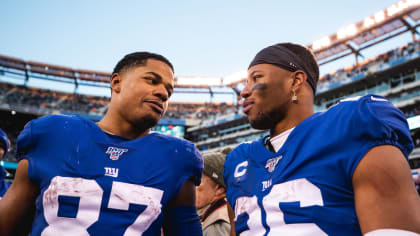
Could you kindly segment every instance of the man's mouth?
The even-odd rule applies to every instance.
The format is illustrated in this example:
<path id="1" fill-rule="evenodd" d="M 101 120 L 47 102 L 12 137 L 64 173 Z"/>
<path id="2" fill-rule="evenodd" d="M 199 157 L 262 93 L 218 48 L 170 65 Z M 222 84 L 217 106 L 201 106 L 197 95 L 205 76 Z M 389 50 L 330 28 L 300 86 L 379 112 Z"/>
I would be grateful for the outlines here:
<path id="1" fill-rule="evenodd" d="M 244 102 L 243 107 L 243 113 L 248 114 L 251 109 L 252 109 L 253 105 L 253 103 L 251 102 Z"/>
<path id="2" fill-rule="evenodd" d="M 164 110 L 163 107 L 162 103 L 161 103 L 157 101 L 146 101 L 150 106 L 151 108 L 160 114 L 162 114 Z"/>

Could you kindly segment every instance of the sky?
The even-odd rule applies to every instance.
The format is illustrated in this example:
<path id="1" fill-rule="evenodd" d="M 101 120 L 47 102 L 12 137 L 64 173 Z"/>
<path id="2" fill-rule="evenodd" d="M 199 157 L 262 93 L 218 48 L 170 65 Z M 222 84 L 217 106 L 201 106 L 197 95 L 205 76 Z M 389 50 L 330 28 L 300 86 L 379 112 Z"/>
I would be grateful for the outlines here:
<path id="1" fill-rule="evenodd" d="M 126 54 L 136 51 L 149 51 L 162 54 L 174 64 L 176 76 L 224 77 L 245 69 L 256 53 L 264 47 L 280 42 L 292 42 L 307 45 L 325 36 L 331 35 L 347 25 L 355 23 L 397 2 L 396 0 L 356 0 L 348 1 L 326 0 L 302 0 L 286 1 L 282 0 L 238 1 L 234 0 L 190 1 L 185 0 L 173 1 L 157 1 L 129 0 L 113 1 L 75 0 L 70 1 L 46 0 L 29 1 L 17 0 L 2 0 L 0 4 L 0 54 L 19 58 L 24 60 L 41 62 L 75 68 L 111 72 L 117 61 Z M 367 50 L 367 59 L 385 51 L 384 46 L 393 48 L 403 45 L 412 38 L 409 34 L 399 39 L 398 43 L 392 42 Z M 350 57 L 338 63 L 321 67 L 321 75 L 334 70 L 354 63 L 354 58 Z"/>

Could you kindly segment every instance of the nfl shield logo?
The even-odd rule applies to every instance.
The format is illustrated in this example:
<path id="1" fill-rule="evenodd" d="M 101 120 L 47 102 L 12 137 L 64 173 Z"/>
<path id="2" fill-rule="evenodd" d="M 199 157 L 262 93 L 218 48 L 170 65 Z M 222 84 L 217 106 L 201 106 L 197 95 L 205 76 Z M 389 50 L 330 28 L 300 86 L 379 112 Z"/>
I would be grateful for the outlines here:
<path id="1" fill-rule="evenodd" d="M 267 162 L 265 168 L 268 168 L 268 172 L 271 172 L 269 173 L 273 172 L 278 162 L 282 157 L 283 156 L 279 156 L 279 157 L 272 158 L 267 160 Z"/>
<path id="2" fill-rule="evenodd" d="M 128 151 L 128 149 L 124 149 L 115 147 L 108 147 L 107 152 L 106 150 L 106 154 L 109 154 L 110 155 L 110 159 L 113 160 L 118 160 L 120 156 L 124 153 Z"/>

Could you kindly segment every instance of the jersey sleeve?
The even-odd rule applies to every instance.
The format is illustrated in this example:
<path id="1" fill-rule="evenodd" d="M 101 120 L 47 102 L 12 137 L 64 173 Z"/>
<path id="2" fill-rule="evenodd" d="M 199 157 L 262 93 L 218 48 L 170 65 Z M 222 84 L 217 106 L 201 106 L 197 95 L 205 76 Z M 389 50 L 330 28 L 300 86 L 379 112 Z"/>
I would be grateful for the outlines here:
<path id="1" fill-rule="evenodd" d="M 191 161 L 188 163 L 186 171 L 187 175 L 191 176 L 193 179 L 196 186 L 200 185 L 204 162 L 202 156 L 194 144 L 192 144 L 189 148 L 190 151 Z"/>
<path id="2" fill-rule="evenodd" d="M 34 126 L 35 120 L 32 120 L 26 124 L 24 128 L 20 133 L 17 140 L 16 155 L 17 160 L 19 161 L 23 159 L 27 158 L 27 155 L 31 149 L 31 147 L 35 146 L 34 140 L 32 137 L 32 127 Z"/>
<path id="3" fill-rule="evenodd" d="M 235 185 L 238 183 L 246 180 L 246 173 L 248 162 L 246 157 L 247 149 L 249 148 L 250 144 L 245 143 L 238 146 L 226 156 L 226 160 L 224 164 L 224 168 L 223 175 L 226 187 L 226 197 L 231 206 L 234 208 L 235 200 L 236 196 Z"/>
<path id="4" fill-rule="evenodd" d="M 180 177 L 179 179 L 182 186 L 186 180 L 191 179 L 193 180 L 196 186 L 200 185 L 201 181 L 201 177 L 203 169 L 203 159 L 200 153 L 194 144 L 190 142 L 183 141 L 180 143 L 176 144 L 182 146 L 184 151 L 178 154 L 181 154 L 180 158 L 181 162 L 177 164 L 174 168 L 180 168 L 176 171 L 179 173 Z"/>
<path id="5" fill-rule="evenodd" d="M 0 200 L 1 198 L 6 192 L 10 185 L 9 183 L 5 181 L 5 178 L 7 173 L 5 169 L 1 166 L 0 167 Z"/>
<path id="6" fill-rule="evenodd" d="M 371 148 L 382 145 L 392 145 L 398 147 L 407 159 L 413 148 L 413 143 L 411 138 L 407 121 L 402 112 L 386 99 L 382 97 L 373 95 L 368 95 L 361 98 L 353 109 L 353 113 L 349 121 L 350 122 L 349 131 L 351 134 L 352 142 L 356 143 L 359 148 L 354 150 L 356 154 L 354 160 L 349 162 L 346 169 L 351 176 L 360 161 Z"/>
<path id="7" fill-rule="evenodd" d="M 174 146 L 172 146 L 171 155 L 173 155 L 172 162 L 168 163 L 168 173 L 172 173 L 170 179 L 173 180 L 174 190 L 175 196 L 179 193 L 187 180 L 192 180 L 196 186 L 200 185 L 203 167 L 203 159 L 200 153 L 193 143 L 183 140 L 181 141 L 179 140 L 174 142 Z"/>
<path id="8" fill-rule="evenodd" d="M 24 128 L 20 133 L 17 140 L 16 157 L 18 161 L 24 159 L 28 160 L 28 175 L 31 180 L 39 183 L 39 179 L 37 177 L 36 165 L 34 162 L 34 154 L 36 151 L 36 146 L 39 139 L 34 133 L 33 130 L 36 125 L 36 120 L 32 120 L 26 124 Z"/>
<path id="9" fill-rule="evenodd" d="M 236 153 L 238 148 L 236 148 L 226 155 L 226 159 L 224 164 L 223 177 L 225 182 L 226 188 L 226 197 L 231 206 L 232 204 L 231 199 L 231 190 L 231 182 L 232 184 L 231 176 L 233 176 L 233 168 L 232 170 L 233 163 L 233 159 Z"/>
<path id="10" fill-rule="evenodd" d="M 226 155 L 226 159 L 224 165 L 223 176 L 225 183 L 227 189 L 228 189 L 232 182 L 233 171 L 234 161 L 235 157 L 239 151 L 240 147 L 238 147 L 236 148 Z"/>
<path id="11" fill-rule="evenodd" d="M 51 173 L 59 167 L 60 157 L 65 154 L 59 152 L 59 146 L 63 141 L 63 137 L 67 135 L 62 129 L 70 119 L 64 116 L 53 115 L 49 115 L 30 121 L 24 128 L 19 135 L 17 141 L 16 157 L 19 161 L 23 159 L 28 160 L 28 175 L 30 180 L 36 183 L 39 183 L 44 180 L 49 178 L 43 178 Z"/>

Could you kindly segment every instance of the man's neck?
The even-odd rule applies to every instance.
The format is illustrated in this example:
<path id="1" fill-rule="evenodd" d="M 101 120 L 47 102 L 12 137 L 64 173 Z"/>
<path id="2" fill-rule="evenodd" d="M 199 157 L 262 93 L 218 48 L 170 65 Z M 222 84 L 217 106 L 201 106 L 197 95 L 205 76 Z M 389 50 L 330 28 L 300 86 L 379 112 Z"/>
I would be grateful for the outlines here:
<path id="1" fill-rule="evenodd" d="M 103 119 L 96 123 L 100 129 L 101 128 L 104 132 L 111 134 L 123 137 L 129 139 L 134 139 L 142 137 L 150 133 L 150 128 L 144 130 L 140 129 L 139 129 L 121 117 L 117 115 L 113 114 L 108 111 L 103 118 Z M 114 125 L 117 124 L 119 125 Z"/>
<path id="2" fill-rule="evenodd" d="M 302 107 L 296 107 L 296 109 L 290 109 L 288 113 L 287 114 L 286 118 L 279 122 L 271 129 L 270 130 L 270 137 L 274 137 L 290 129 L 295 127 L 313 114 L 313 107 L 308 108 L 306 109 L 302 109 Z"/>

